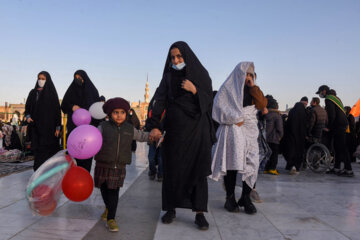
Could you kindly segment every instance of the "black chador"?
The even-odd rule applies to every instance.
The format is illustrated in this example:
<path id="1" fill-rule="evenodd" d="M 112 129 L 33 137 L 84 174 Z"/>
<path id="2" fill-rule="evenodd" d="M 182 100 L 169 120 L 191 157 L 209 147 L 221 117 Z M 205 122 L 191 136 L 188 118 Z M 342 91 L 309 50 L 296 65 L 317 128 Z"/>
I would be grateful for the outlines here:
<path id="1" fill-rule="evenodd" d="M 306 112 L 304 104 L 298 101 L 290 111 L 285 126 L 284 137 L 282 142 L 283 154 L 287 162 L 286 170 L 290 170 L 294 165 L 297 171 L 299 171 L 303 160 L 303 156 L 305 147 L 306 125 Z"/>
<path id="2" fill-rule="evenodd" d="M 186 208 L 201 212 L 207 211 L 208 191 L 207 176 L 211 174 L 211 147 L 215 140 L 214 130 L 211 115 L 213 94 L 212 91 L 212 83 L 208 73 L 188 45 L 184 42 L 176 42 L 170 48 L 163 73 L 163 77 L 154 97 L 154 104 L 152 112 L 152 116 L 147 123 L 146 129 L 160 128 L 160 121 L 163 111 L 166 110 L 166 116 L 164 120 L 164 129 L 166 133 L 163 144 L 163 168 L 162 209 L 166 211 L 173 210 L 176 208 Z M 179 48 L 186 65 L 182 70 L 175 70 L 171 67 L 170 50 L 174 48 Z M 195 95 L 181 88 L 181 82 L 186 79 L 190 80 L 195 86 L 198 92 Z"/>
<path id="3" fill-rule="evenodd" d="M 88 110 L 93 103 L 100 101 L 99 95 L 98 91 L 88 76 L 86 72 L 82 70 L 79 70 L 74 73 L 74 80 L 73 81 L 67 90 L 64 96 L 61 106 L 62 111 L 67 115 L 67 137 L 76 126 L 72 121 L 73 107 L 75 104 L 81 108 Z M 91 168 L 92 158 L 88 159 L 82 160 L 77 160 L 77 164 L 90 172 Z M 76 75 L 80 75 L 84 82 L 82 82 L 75 78 Z M 92 119 L 91 125 L 95 125 L 99 122 L 94 119 Z"/>
<path id="4" fill-rule="evenodd" d="M 38 75 L 43 75 L 47 78 L 45 84 L 42 89 L 37 82 L 34 88 L 30 92 L 27 99 L 25 109 L 25 116 L 30 117 L 33 121 L 28 126 L 28 132 L 30 135 L 31 143 L 31 147 L 34 153 L 35 160 L 34 163 L 34 170 L 36 171 L 42 164 L 59 150 L 59 138 L 55 136 L 56 128 L 60 130 L 61 122 L 61 114 L 59 101 L 56 89 L 48 72 L 42 71 Z"/>

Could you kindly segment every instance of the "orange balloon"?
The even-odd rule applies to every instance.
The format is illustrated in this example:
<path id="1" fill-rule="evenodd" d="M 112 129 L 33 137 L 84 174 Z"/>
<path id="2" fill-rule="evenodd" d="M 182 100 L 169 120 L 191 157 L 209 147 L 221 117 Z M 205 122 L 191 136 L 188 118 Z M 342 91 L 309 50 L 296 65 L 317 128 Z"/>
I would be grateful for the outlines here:
<path id="1" fill-rule="evenodd" d="M 94 186 L 93 180 L 89 172 L 84 169 L 84 168 L 76 166 L 73 166 L 68 170 L 63 179 L 62 184 L 62 188 L 65 196 L 70 200 L 77 202 L 83 201 L 87 199 L 91 194 L 93 190 L 93 184 Z"/>

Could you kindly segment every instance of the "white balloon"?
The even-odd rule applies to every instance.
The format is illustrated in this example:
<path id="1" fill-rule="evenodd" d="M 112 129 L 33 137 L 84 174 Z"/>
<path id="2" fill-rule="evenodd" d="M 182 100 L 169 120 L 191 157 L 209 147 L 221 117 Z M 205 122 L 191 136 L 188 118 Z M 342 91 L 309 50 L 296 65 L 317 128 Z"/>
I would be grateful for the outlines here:
<path id="1" fill-rule="evenodd" d="M 103 108 L 104 102 L 97 102 L 93 104 L 92 104 L 89 109 L 89 111 L 91 115 L 94 119 L 98 119 L 98 120 L 102 119 L 106 117 L 106 115 L 103 110 Z"/>

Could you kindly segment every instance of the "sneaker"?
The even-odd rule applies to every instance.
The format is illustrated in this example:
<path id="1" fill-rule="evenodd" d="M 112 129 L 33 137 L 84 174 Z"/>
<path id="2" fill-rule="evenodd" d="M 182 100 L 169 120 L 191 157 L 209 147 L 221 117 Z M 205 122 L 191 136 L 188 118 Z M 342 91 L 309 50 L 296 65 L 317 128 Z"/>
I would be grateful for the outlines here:
<path id="1" fill-rule="evenodd" d="M 105 221 L 107 220 L 108 213 L 108 209 L 106 207 L 105 209 L 102 215 L 101 214 L 101 219 Z"/>
<path id="2" fill-rule="evenodd" d="M 164 224 L 168 224 L 172 223 L 173 220 L 176 216 L 176 211 L 174 210 L 170 210 L 168 211 L 163 215 L 161 219 Z"/>
<path id="3" fill-rule="evenodd" d="M 201 231 L 202 230 L 208 230 L 209 226 L 209 224 L 206 219 L 203 213 L 197 213 L 195 217 L 195 223 Z"/>
<path id="4" fill-rule="evenodd" d="M 269 170 L 268 169 L 268 173 L 274 175 L 279 175 L 278 171 L 276 169 L 272 170 L 273 169 Z"/>
<path id="5" fill-rule="evenodd" d="M 300 173 L 297 171 L 295 166 L 293 166 L 290 171 L 290 175 L 295 175 Z"/>
<path id="6" fill-rule="evenodd" d="M 118 226 L 115 220 L 113 219 L 109 219 L 111 220 L 108 220 L 106 225 L 107 227 L 110 232 L 118 232 L 119 230 Z"/>
<path id="7" fill-rule="evenodd" d="M 236 201 L 235 198 L 234 194 L 233 194 L 230 196 L 226 197 L 226 201 L 224 205 L 224 208 L 230 212 L 239 212 L 240 210 Z"/>
<path id="8" fill-rule="evenodd" d="M 257 203 L 261 203 L 263 202 L 258 193 L 254 188 L 250 193 L 250 198 L 253 202 Z"/>
<path id="9" fill-rule="evenodd" d="M 342 172 L 341 170 L 338 174 L 338 176 L 350 177 L 354 177 L 354 172 L 351 170 L 343 170 Z"/>
<path id="10" fill-rule="evenodd" d="M 250 214 L 255 214 L 257 211 L 256 207 L 255 207 L 251 201 L 250 196 L 248 195 L 244 195 L 239 199 L 238 204 L 240 207 L 244 207 L 244 209 L 245 213 Z"/>

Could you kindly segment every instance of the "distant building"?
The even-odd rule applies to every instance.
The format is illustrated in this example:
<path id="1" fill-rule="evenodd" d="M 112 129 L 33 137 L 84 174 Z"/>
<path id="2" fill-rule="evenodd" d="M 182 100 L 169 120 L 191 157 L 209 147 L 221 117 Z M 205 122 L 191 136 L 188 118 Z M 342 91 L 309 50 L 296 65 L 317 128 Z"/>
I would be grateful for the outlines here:
<path id="1" fill-rule="evenodd" d="M 21 121 L 24 116 L 25 108 L 25 104 L 8 104 L 8 102 L 5 102 L 5 106 L 0 106 L 0 120 L 4 121 L 5 122 L 9 122 L 12 118 L 14 114 L 17 114 Z"/>
<path id="2" fill-rule="evenodd" d="M 149 85 L 148 80 L 146 83 L 144 99 L 146 101 L 142 102 L 139 99 L 139 102 L 133 102 L 131 103 L 131 107 L 136 113 L 139 119 L 141 127 L 142 126 L 144 126 L 147 118 L 147 113 L 150 100 L 149 93 Z"/>

